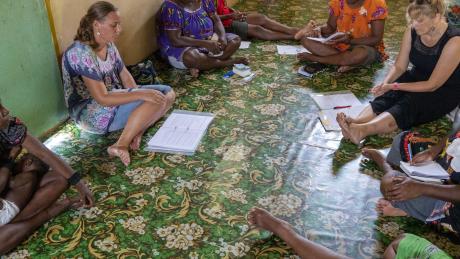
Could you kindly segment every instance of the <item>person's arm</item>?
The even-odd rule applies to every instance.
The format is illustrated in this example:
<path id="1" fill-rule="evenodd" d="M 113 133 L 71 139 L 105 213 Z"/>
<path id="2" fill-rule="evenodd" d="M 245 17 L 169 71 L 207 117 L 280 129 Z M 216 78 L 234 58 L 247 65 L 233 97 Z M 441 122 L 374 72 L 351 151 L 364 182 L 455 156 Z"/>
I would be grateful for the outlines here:
<path id="1" fill-rule="evenodd" d="M 127 88 L 136 88 L 137 86 L 137 85 L 134 79 L 131 74 L 127 69 L 125 65 L 120 73 L 120 78 L 124 87 Z"/>
<path id="2" fill-rule="evenodd" d="M 420 164 L 429 161 L 433 161 L 441 152 L 444 148 L 447 142 L 448 137 L 443 137 L 436 145 L 432 146 L 428 149 L 416 154 L 411 161 L 411 164 L 414 165 Z"/>
<path id="3" fill-rule="evenodd" d="M 4 166 L 0 167 L 0 194 L 3 193 L 8 185 L 10 177 L 11 177 L 11 171 L 8 167 Z"/>
<path id="4" fill-rule="evenodd" d="M 329 17 L 327 23 L 324 25 L 320 26 L 319 30 L 322 37 L 326 37 L 336 32 L 337 28 L 337 17 L 333 15 L 329 15 Z"/>
<path id="5" fill-rule="evenodd" d="M 30 153 L 34 155 L 45 163 L 49 166 L 56 172 L 60 174 L 65 178 L 68 179 L 74 174 L 74 170 L 63 160 L 57 155 L 50 150 L 36 138 L 28 134 L 27 135 L 23 143 L 23 147 L 27 149 Z M 87 206 L 94 206 L 94 199 L 93 195 L 87 186 L 84 180 L 80 180 L 75 186 L 79 193 L 81 201 Z"/>
<path id="6" fill-rule="evenodd" d="M 425 196 L 449 202 L 460 202 L 460 185 L 445 185 L 435 184 L 417 181 L 407 177 L 402 176 L 398 176 L 393 178 L 393 185 L 387 193 L 386 198 L 390 200 L 397 201 L 408 200 L 416 198 L 421 196 Z"/>
<path id="7" fill-rule="evenodd" d="M 456 36 L 458 37 L 451 38 L 445 46 L 439 59 L 433 72 L 428 80 L 409 83 L 393 84 L 386 84 L 382 86 L 382 92 L 384 93 L 391 90 L 400 90 L 410 92 L 431 92 L 435 91 L 441 87 L 449 78 L 460 63 L 460 36 Z"/>
<path id="8" fill-rule="evenodd" d="M 212 19 L 214 27 L 214 31 L 217 35 L 220 43 L 222 44 L 221 49 L 225 49 L 226 45 L 227 45 L 227 41 L 224 27 L 219 17 L 216 12 L 214 12 L 210 14 L 210 18 Z"/>
<path id="9" fill-rule="evenodd" d="M 148 89 L 129 92 L 108 92 L 103 82 L 91 79 L 82 75 L 85 84 L 92 97 L 101 105 L 110 107 L 128 103 L 140 100 L 146 101 L 154 103 L 160 103 L 164 102 L 164 96 L 161 92 L 149 90 Z M 130 72 L 126 71 L 128 74 Z"/>
<path id="10" fill-rule="evenodd" d="M 220 43 L 212 41 L 195 39 L 190 37 L 184 36 L 181 34 L 181 30 L 166 30 L 166 32 L 170 41 L 173 46 L 177 48 L 188 47 L 194 47 L 205 48 L 214 53 L 216 53 L 220 52 Z"/>

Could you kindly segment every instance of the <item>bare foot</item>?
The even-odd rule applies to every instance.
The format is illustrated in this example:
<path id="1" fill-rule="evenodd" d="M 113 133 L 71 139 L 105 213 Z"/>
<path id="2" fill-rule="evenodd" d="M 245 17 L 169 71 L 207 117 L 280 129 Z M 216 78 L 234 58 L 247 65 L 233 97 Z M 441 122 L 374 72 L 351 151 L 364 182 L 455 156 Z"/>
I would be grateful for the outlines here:
<path id="1" fill-rule="evenodd" d="M 345 139 L 350 139 L 349 127 L 349 123 L 346 121 L 346 117 L 345 113 L 341 112 L 337 114 L 336 120 L 341 128 L 342 134 Z"/>
<path id="2" fill-rule="evenodd" d="M 189 71 L 192 77 L 194 78 L 198 78 L 199 76 L 199 71 L 200 73 L 199 69 L 195 68 L 190 68 Z"/>
<path id="3" fill-rule="evenodd" d="M 47 208 L 47 212 L 50 218 L 54 218 L 55 217 L 64 211 L 70 208 L 74 208 L 78 207 L 78 204 L 80 204 L 80 199 L 79 197 L 76 197 L 72 198 L 66 198 L 62 200 L 54 202 L 51 206 Z"/>
<path id="4" fill-rule="evenodd" d="M 393 206 L 390 201 L 389 201 L 382 198 L 378 200 L 376 208 L 377 212 L 378 212 L 384 216 L 407 216 L 407 213 L 404 211 L 398 208 L 393 207 Z"/>
<path id="5" fill-rule="evenodd" d="M 297 31 L 295 35 L 294 34 L 294 39 L 299 40 L 303 38 L 311 29 L 308 25 L 303 28 Z"/>
<path id="6" fill-rule="evenodd" d="M 349 66 L 340 66 L 337 71 L 337 72 L 342 73 L 344 73 L 352 70 L 356 68 L 357 67 Z"/>
<path id="7" fill-rule="evenodd" d="M 249 65 L 249 60 L 247 58 L 243 57 L 238 57 L 231 59 L 234 61 L 231 63 L 236 64 L 240 64 Z"/>
<path id="8" fill-rule="evenodd" d="M 140 134 L 135 137 L 134 138 L 131 143 L 130 145 L 130 149 L 136 151 L 134 150 L 138 150 L 140 147 L 141 142 L 142 138 L 142 135 L 144 134 Z"/>
<path id="9" fill-rule="evenodd" d="M 253 207 L 250 211 L 248 215 L 248 223 L 262 229 L 270 231 L 276 234 L 280 229 L 281 228 L 290 228 L 290 225 L 286 222 L 280 219 L 275 217 L 265 210 L 257 207 Z"/>
<path id="10" fill-rule="evenodd" d="M 314 55 L 306 52 L 301 53 L 297 54 L 297 58 L 301 61 L 310 61 L 314 62 L 318 61 L 313 57 L 315 57 Z"/>
<path id="11" fill-rule="evenodd" d="M 115 156 L 119 157 L 122 162 L 125 166 L 128 166 L 130 162 L 130 155 L 127 147 L 113 145 L 107 148 L 108 155 L 110 156 Z"/>
<path id="12" fill-rule="evenodd" d="M 362 155 L 376 162 L 379 167 L 383 168 L 384 164 L 386 163 L 385 158 L 382 153 L 375 149 L 362 148 Z"/>

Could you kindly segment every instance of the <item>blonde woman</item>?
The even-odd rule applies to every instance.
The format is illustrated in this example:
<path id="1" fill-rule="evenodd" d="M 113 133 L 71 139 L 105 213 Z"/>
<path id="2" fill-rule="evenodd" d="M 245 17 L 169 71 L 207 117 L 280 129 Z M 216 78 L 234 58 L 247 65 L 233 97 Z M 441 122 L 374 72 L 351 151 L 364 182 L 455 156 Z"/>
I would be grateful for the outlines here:
<path id="1" fill-rule="evenodd" d="M 361 114 L 354 118 L 345 116 L 342 112 L 338 114 L 337 120 L 342 129 L 344 137 L 357 144 L 368 135 L 391 132 L 397 129 L 407 130 L 414 126 L 433 121 L 445 115 L 458 106 L 460 98 L 460 29 L 447 24 L 445 17 L 446 3 L 442 0 L 412 0 L 407 9 L 407 17 L 409 21 L 409 25 L 404 34 L 400 51 L 395 63 L 381 84 L 372 88 L 371 92 L 377 97 L 371 103 Z M 412 68 L 408 69 L 409 63 L 413 64 Z"/>

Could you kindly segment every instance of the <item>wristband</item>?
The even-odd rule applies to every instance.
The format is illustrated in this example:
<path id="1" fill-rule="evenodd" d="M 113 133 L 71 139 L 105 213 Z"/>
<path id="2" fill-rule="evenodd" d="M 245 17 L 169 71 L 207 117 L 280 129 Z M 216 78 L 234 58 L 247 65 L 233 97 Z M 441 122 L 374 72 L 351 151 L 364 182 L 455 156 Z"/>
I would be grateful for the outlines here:
<path id="1" fill-rule="evenodd" d="M 74 172 L 71 177 L 67 179 L 67 182 L 71 185 L 75 185 L 79 183 L 81 179 L 81 174 L 78 172 Z"/>
<path id="2" fill-rule="evenodd" d="M 395 90 L 399 90 L 399 83 L 398 82 L 394 82 L 392 85 L 392 90 L 397 91 Z"/>

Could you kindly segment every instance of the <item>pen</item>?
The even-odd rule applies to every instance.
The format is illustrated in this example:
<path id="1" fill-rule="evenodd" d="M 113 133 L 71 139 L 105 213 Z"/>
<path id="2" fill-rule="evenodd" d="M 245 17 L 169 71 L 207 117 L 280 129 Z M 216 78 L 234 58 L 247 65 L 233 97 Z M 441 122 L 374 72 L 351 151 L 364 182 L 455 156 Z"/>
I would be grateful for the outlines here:
<path id="1" fill-rule="evenodd" d="M 409 141 L 408 146 L 409 160 L 410 158 L 409 162 L 412 163 L 412 155 L 411 144 Z"/>
<path id="2" fill-rule="evenodd" d="M 332 108 L 334 109 L 339 109 L 350 108 L 351 106 L 352 105 L 348 105 L 344 106 L 336 106 Z"/>

